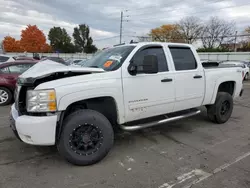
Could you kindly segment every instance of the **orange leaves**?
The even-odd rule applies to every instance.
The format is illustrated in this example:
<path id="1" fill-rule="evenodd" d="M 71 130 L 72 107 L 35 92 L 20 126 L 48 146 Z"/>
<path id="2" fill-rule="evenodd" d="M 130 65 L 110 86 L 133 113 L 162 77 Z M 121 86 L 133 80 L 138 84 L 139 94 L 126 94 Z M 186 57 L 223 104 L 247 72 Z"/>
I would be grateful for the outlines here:
<path id="1" fill-rule="evenodd" d="M 157 28 L 151 30 L 150 34 L 154 41 L 167 42 L 182 42 L 183 38 L 179 30 L 179 29 L 178 25 L 174 24 L 166 24 L 168 25 L 163 25 Z"/>
<path id="2" fill-rule="evenodd" d="M 15 38 L 8 36 L 6 36 L 3 41 L 3 45 L 6 52 L 19 52 L 21 51 L 20 46 L 20 41 L 15 40 Z"/>
<path id="3" fill-rule="evenodd" d="M 52 51 L 52 50 L 51 46 L 46 43 L 47 44 L 44 44 L 41 51 L 40 52 L 48 53 Z"/>
<path id="4" fill-rule="evenodd" d="M 44 34 L 41 30 L 38 29 L 36 25 L 30 26 L 32 25 L 28 25 L 26 29 L 21 31 L 21 38 L 20 43 L 22 47 L 23 50 L 29 52 L 41 52 L 46 43 L 46 38 Z"/>
<path id="5" fill-rule="evenodd" d="M 6 52 L 30 52 L 34 53 L 45 52 L 51 52 L 51 48 L 46 42 L 46 38 L 43 32 L 41 30 L 40 31 L 36 25 L 28 25 L 27 28 L 21 31 L 21 40 L 19 41 L 15 40 L 15 38 L 8 36 L 5 37 L 3 42 L 4 46 Z"/>

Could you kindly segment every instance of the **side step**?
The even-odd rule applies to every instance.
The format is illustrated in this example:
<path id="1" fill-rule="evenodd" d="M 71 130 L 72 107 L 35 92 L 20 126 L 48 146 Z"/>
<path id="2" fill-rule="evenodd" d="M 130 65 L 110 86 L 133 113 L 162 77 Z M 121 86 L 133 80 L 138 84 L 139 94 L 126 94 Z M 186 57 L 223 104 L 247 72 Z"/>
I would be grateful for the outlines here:
<path id="1" fill-rule="evenodd" d="M 181 115 L 175 116 L 168 118 L 167 118 L 160 120 L 146 123 L 142 124 L 140 124 L 133 126 L 129 126 L 122 124 L 124 125 L 120 125 L 120 128 L 126 131 L 134 131 L 150 127 L 159 125 L 170 122 L 175 121 L 189 117 L 197 115 L 201 113 L 201 111 L 197 109 L 194 110 L 196 111 L 192 110 L 192 111 Z"/>

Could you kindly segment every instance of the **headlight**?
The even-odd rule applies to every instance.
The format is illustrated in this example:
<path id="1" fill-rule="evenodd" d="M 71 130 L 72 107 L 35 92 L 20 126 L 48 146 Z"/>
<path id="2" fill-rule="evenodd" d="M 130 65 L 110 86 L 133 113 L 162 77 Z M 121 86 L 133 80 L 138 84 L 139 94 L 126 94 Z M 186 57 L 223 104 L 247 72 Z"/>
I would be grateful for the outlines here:
<path id="1" fill-rule="evenodd" d="M 56 101 L 56 95 L 55 90 L 36 90 L 38 91 L 32 90 L 28 90 L 26 99 L 27 109 L 28 112 L 54 112 L 57 110 Z"/>

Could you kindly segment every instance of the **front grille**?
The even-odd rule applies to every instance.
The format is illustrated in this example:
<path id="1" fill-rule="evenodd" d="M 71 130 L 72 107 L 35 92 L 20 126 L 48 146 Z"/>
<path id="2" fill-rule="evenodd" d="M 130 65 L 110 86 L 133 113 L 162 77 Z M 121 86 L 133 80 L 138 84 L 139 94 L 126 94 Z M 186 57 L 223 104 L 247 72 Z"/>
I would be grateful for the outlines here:
<path id="1" fill-rule="evenodd" d="M 21 88 L 22 87 L 17 85 L 15 89 L 14 95 L 15 105 L 16 110 L 18 111 L 18 103 L 19 93 Z"/>
<path id="2" fill-rule="evenodd" d="M 17 86 L 15 90 L 14 97 L 15 103 L 15 107 L 18 112 L 19 115 L 25 115 L 27 114 L 26 105 L 26 95 L 28 87 L 24 86 Z"/>
<path id="3" fill-rule="evenodd" d="M 18 96 L 18 109 L 19 115 L 25 115 L 27 114 L 26 105 L 26 95 L 28 87 L 24 86 L 23 85 L 20 89 Z"/>

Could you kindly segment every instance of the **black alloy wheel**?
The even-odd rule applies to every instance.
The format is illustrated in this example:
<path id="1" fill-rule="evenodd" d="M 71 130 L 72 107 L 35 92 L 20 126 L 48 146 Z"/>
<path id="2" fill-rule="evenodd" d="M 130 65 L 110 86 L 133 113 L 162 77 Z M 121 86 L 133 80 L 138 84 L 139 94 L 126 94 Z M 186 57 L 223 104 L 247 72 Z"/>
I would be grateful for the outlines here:
<path id="1" fill-rule="evenodd" d="M 90 124 L 84 123 L 86 124 L 80 125 L 75 129 L 73 131 L 70 135 L 70 137 L 69 142 L 70 146 L 74 152 L 80 155 L 86 155 L 84 156 L 90 155 L 98 151 L 102 144 L 103 140 L 103 135 L 101 131 L 98 126 L 92 125 L 94 124 Z"/>

